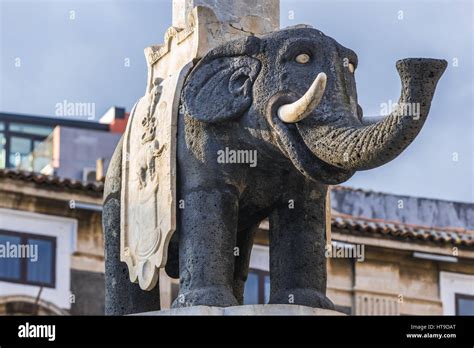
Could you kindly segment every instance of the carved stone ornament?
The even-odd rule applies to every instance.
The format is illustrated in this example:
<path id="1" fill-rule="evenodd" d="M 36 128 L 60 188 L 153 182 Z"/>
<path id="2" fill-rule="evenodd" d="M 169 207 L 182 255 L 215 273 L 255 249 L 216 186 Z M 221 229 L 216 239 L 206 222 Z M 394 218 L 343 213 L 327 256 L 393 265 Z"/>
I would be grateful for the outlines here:
<path id="1" fill-rule="evenodd" d="M 158 282 L 159 269 L 166 266 L 168 244 L 176 226 L 176 132 L 180 93 L 185 77 L 191 69 L 193 60 L 203 57 L 210 49 L 230 40 L 254 34 L 259 35 L 277 28 L 276 24 L 265 21 L 266 25 L 259 25 L 254 16 L 242 16 L 238 25 L 229 19 L 220 21 L 213 9 L 203 6 L 196 6 L 186 13 L 186 22 L 180 26 L 172 26 L 165 32 L 163 44 L 151 46 L 145 49 L 148 71 L 146 94 L 135 104 L 129 119 L 123 142 L 122 170 L 120 260 L 127 263 L 131 282 L 139 282 L 141 290 L 152 290 Z"/>
<path id="2" fill-rule="evenodd" d="M 176 186 L 176 132 L 180 93 L 184 79 L 192 64 L 190 63 L 166 79 L 155 78 L 151 91 L 137 102 L 132 111 L 124 137 L 122 169 L 121 246 L 121 261 L 126 262 L 129 270 L 130 280 L 139 283 L 141 289 L 150 290 L 156 285 L 160 268 L 166 265 L 168 244 L 176 227 Z"/>

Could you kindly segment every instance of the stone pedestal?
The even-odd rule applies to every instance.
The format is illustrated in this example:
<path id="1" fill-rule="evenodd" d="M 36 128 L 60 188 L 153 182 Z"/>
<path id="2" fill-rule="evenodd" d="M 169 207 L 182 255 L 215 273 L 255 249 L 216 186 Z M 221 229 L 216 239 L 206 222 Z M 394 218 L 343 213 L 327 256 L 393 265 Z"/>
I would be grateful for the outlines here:
<path id="1" fill-rule="evenodd" d="M 203 315 L 226 316 L 253 316 L 257 315 L 270 316 L 291 316 L 295 315 L 312 316 L 327 316 L 333 315 L 340 316 L 346 314 L 336 311 L 297 305 L 283 304 L 270 304 L 266 305 L 248 305 L 228 307 L 221 307 L 199 306 L 190 307 L 140 313 L 134 315 L 155 316 L 172 316 L 176 315 L 181 316 L 199 316 Z"/>

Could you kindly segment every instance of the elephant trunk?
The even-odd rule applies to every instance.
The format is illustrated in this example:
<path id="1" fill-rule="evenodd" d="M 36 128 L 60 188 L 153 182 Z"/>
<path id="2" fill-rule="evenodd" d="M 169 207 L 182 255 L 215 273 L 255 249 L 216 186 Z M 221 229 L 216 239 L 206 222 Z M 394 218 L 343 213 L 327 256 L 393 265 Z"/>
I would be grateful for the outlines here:
<path id="1" fill-rule="evenodd" d="M 396 66 L 402 81 L 402 87 L 401 96 L 397 105 L 392 113 L 383 119 L 372 124 L 362 124 L 358 126 L 321 126 L 311 137 L 311 141 L 304 136 L 310 132 L 301 123 L 297 125 L 307 145 L 315 155 L 324 161 L 334 166 L 348 170 L 366 170 L 380 166 L 390 161 L 399 155 L 414 139 L 421 129 L 427 117 L 437 83 L 448 63 L 444 60 L 418 59 L 404 59 L 397 62 Z"/>

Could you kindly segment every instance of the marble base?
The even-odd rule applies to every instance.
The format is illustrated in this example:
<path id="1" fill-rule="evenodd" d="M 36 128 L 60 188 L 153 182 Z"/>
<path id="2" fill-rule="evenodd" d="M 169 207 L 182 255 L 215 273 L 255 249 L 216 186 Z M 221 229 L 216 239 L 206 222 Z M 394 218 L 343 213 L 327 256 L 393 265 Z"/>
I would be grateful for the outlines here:
<path id="1" fill-rule="evenodd" d="M 269 304 L 265 305 L 247 305 L 228 307 L 193 306 L 193 307 L 178 308 L 140 313 L 134 315 L 155 316 L 199 316 L 203 315 L 226 316 L 253 316 L 257 315 L 268 316 L 291 316 L 295 315 L 314 316 L 323 316 L 334 315 L 338 316 L 347 314 L 331 310 L 310 307 L 298 305 L 280 304 Z"/>

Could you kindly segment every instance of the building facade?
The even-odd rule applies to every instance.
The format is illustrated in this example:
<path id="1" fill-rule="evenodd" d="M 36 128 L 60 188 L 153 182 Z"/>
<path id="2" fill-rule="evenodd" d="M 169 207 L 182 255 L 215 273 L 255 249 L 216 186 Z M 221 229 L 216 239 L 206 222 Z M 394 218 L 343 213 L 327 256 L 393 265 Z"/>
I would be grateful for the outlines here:
<path id="1" fill-rule="evenodd" d="M 8 254 L 0 259 L 0 314 L 71 314 L 75 315 L 104 313 L 104 268 L 101 220 L 102 183 L 89 183 L 0 168 L 0 245 L 4 246 Z M 13 255 L 16 246 L 25 246 L 31 248 L 22 250 Z"/>
<path id="2" fill-rule="evenodd" d="M 473 204 L 460 203 L 404 197 L 350 189 L 345 187 L 334 187 L 332 194 L 332 247 L 328 249 L 328 279 L 327 294 L 341 312 L 354 315 L 474 315 L 474 233 L 472 229 Z M 11 170 L 0 170 L 0 238 L 2 242 L 40 242 L 39 252 L 43 261 L 36 269 L 29 270 L 28 261 L 20 260 L 15 267 L 11 263 L 0 266 L 0 312 L 6 314 L 104 314 L 104 251 L 101 221 L 102 183 L 89 183 Z M 246 285 L 244 297 L 247 304 L 268 302 L 270 285 L 269 268 L 268 223 L 263 221 L 257 234 L 250 262 L 250 272 Z M 424 216 L 427 206 L 437 213 L 426 214 L 434 221 L 457 222 L 458 226 L 431 226 L 378 218 L 377 214 L 387 214 L 387 207 L 371 217 L 347 214 L 356 205 L 365 204 L 365 215 L 371 208 L 371 195 L 380 207 L 384 202 L 395 202 L 398 209 L 400 199 L 415 200 L 419 210 L 418 216 Z M 177 295 L 179 288 L 178 280 L 170 278 L 162 273 L 160 283 L 162 308 L 168 308 Z M 451 220 L 442 220 L 450 213 Z"/>
<path id="3" fill-rule="evenodd" d="M 0 314 L 104 314 L 104 267 L 101 219 L 103 182 L 99 181 L 105 173 L 108 163 L 126 125 L 129 115 L 123 108 L 111 107 L 98 123 L 64 118 L 53 118 L 0 113 Z"/>
<path id="4" fill-rule="evenodd" d="M 100 161 L 101 169 L 105 170 L 115 147 L 124 131 L 129 114 L 122 108 L 112 107 L 101 117 L 99 122 L 94 122 L 64 118 L 56 118 L 0 113 L 0 168 L 9 168 L 68 178 L 96 181 L 97 162 Z"/>

